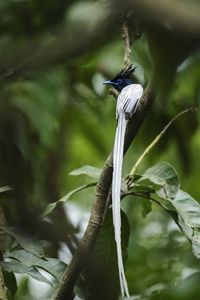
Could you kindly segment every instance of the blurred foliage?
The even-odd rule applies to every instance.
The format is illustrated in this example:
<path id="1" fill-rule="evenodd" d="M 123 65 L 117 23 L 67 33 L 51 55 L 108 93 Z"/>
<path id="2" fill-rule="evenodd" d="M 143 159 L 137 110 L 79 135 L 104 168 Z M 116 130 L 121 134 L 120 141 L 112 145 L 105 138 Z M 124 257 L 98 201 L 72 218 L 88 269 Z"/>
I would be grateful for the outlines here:
<path id="1" fill-rule="evenodd" d="M 86 226 L 94 195 L 94 188 L 85 189 L 68 197 L 70 192 L 81 186 L 91 183 L 91 178 L 83 175 L 96 171 L 90 168 L 82 172 L 80 168 L 85 164 L 101 168 L 112 148 L 116 124 L 115 115 L 115 101 L 102 84 L 103 80 L 111 77 L 123 67 L 123 46 L 120 36 L 121 13 L 114 20 L 112 31 L 96 33 L 95 21 L 99 19 L 100 10 L 94 5 L 101 4 L 119 14 L 111 1 L 78 1 L 0 0 L 0 45 L 1 51 L 0 66 L 5 64 L 4 56 L 10 55 L 13 69 L 9 64 L 0 77 L 0 187 L 10 186 L 13 190 L 1 191 L 1 205 L 6 217 L 4 256 L 4 277 L 7 289 L 8 299 L 23 300 L 49 299 L 55 290 L 59 279 L 56 272 L 62 273 L 64 263 L 67 264 L 74 252 Z M 130 168 L 147 146 L 173 116 L 188 106 L 199 106 L 200 96 L 200 63 L 199 40 L 185 32 L 185 36 L 160 20 L 153 22 L 146 15 L 140 16 L 132 12 L 129 25 L 133 31 L 132 58 L 133 64 L 138 67 L 135 73 L 135 80 L 146 86 L 150 78 L 154 76 L 157 95 L 153 105 L 134 143 L 127 154 L 124 163 L 124 174 L 129 174 Z M 127 196 L 123 201 L 126 243 L 130 232 L 126 270 L 130 292 L 138 299 L 169 299 L 174 300 L 199 299 L 199 262 L 192 252 L 192 247 L 170 215 L 155 203 L 146 204 L 147 199 L 143 199 L 137 196 Z M 198 201 L 200 193 L 199 180 L 200 160 L 199 156 L 200 144 L 199 112 L 188 114 L 176 121 L 159 143 L 144 160 L 139 170 L 139 174 L 145 174 L 145 170 L 162 161 L 168 161 L 178 172 L 182 188 Z M 100 288 L 115 300 L 118 294 L 118 287 L 113 239 L 109 241 L 108 231 L 112 232 L 110 214 L 107 218 L 87 267 L 82 274 L 76 287 L 76 293 L 83 299 L 99 299 L 94 296 Z M 71 43 L 82 41 L 83 45 L 82 51 L 70 53 L 69 58 L 64 56 L 60 49 L 53 49 L 56 58 L 51 62 L 47 62 L 51 49 L 41 56 L 35 41 L 56 41 L 58 33 L 68 30 L 73 34 L 73 28 L 84 28 L 89 24 L 90 32 L 99 36 L 98 48 L 94 44 L 84 45 L 84 36 L 75 36 Z M 63 205 L 57 206 L 45 219 L 40 216 L 50 203 L 64 198 Z M 109 263 L 106 267 L 102 261 L 108 248 L 112 250 L 107 257 Z M 58 262 L 58 269 L 54 270 L 46 268 L 49 263 Z M 68 175 L 73 169 L 79 169 L 78 173 Z M 60 47 L 65 44 L 65 36 L 62 37 Z M 42 284 L 31 277 L 48 282 Z M 189 199 L 188 208 L 193 208 Z M 199 235 L 199 226 L 194 231 Z M 193 243 L 192 236 L 186 235 Z M 19 73 L 12 71 L 21 68 Z M 183 219 L 187 213 L 183 211 Z M 34 64 L 31 60 L 34 54 Z"/>

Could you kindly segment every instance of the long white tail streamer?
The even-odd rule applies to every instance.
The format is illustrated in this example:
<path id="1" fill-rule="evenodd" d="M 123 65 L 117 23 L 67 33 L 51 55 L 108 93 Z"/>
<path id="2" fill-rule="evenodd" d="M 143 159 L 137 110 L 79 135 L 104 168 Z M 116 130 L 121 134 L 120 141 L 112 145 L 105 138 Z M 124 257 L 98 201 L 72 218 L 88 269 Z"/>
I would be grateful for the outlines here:
<path id="1" fill-rule="evenodd" d="M 127 121 L 125 118 L 125 114 L 121 114 L 118 119 L 118 123 L 116 131 L 114 146 L 113 157 L 113 166 L 114 166 L 113 170 L 112 193 L 112 198 L 114 200 L 112 204 L 113 214 L 113 222 L 115 230 L 115 237 L 117 249 L 117 255 L 119 274 L 120 285 L 122 296 L 127 295 L 125 296 L 129 297 L 129 293 L 125 275 L 122 256 L 121 239 L 121 225 L 120 202 L 121 185 L 122 171 L 123 158 L 124 142 L 124 138 L 126 129 Z"/>

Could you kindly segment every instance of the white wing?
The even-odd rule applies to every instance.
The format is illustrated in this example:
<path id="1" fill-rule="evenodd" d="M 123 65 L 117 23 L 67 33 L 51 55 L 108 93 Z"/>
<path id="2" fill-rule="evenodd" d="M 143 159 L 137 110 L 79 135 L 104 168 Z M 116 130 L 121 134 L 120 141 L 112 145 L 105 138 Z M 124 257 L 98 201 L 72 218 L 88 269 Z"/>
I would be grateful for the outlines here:
<path id="1" fill-rule="evenodd" d="M 131 84 L 122 89 L 122 90 L 117 99 L 117 105 L 116 109 L 117 117 L 122 112 L 129 114 L 134 114 L 137 108 L 137 106 L 141 97 L 143 93 L 143 89 L 141 85 L 139 84 Z"/>

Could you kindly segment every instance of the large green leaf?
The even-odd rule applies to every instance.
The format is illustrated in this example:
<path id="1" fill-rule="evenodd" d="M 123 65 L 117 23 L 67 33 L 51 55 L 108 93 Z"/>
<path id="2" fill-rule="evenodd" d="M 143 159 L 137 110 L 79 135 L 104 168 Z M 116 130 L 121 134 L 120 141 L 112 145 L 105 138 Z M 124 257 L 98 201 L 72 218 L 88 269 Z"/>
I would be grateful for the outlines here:
<path id="1" fill-rule="evenodd" d="M 13 237 L 21 246 L 23 248 L 29 252 L 30 252 L 40 257 L 43 257 L 44 255 L 43 247 L 42 246 L 38 239 L 35 238 L 29 234 L 25 234 L 25 233 L 16 228 L 8 227 L 3 227 L 4 232 L 5 232 Z"/>
<path id="2" fill-rule="evenodd" d="M 20 262 L 15 260 L 11 260 L 11 261 L 2 262 L 1 264 L 4 270 L 8 272 L 12 272 L 20 274 L 25 274 L 29 275 L 35 279 L 39 281 L 41 281 L 50 284 L 52 287 L 51 281 L 50 281 L 37 270 L 36 268 L 31 266 L 27 266 Z"/>
<path id="3" fill-rule="evenodd" d="M 101 168 L 97 168 L 89 165 L 86 165 L 74 170 L 69 173 L 69 175 L 77 176 L 80 175 L 86 175 L 91 177 L 97 179 L 99 178 L 102 171 L 102 169 Z"/>
<path id="4" fill-rule="evenodd" d="M 41 216 L 42 220 L 44 218 L 52 212 L 57 206 L 62 204 L 69 200 L 71 196 L 80 191 L 89 187 L 92 187 L 96 185 L 96 182 L 95 182 L 81 186 L 74 190 L 73 190 L 57 201 L 55 202 L 50 203 L 42 213 Z"/>
<path id="5" fill-rule="evenodd" d="M 138 182 L 145 181 L 143 180 L 148 180 L 157 185 L 162 187 L 160 189 L 155 192 L 158 194 L 162 199 L 162 197 L 170 199 L 173 199 L 178 191 L 180 185 L 179 183 L 179 179 L 176 171 L 169 163 L 165 162 L 160 162 L 162 163 L 157 164 L 154 166 L 145 171 L 145 173 L 139 178 Z"/>
<path id="6" fill-rule="evenodd" d="M 7 271 L 12 271 L 16 273 L 26 273 L 30 275 L 35 278 L 41 274 L 37 269 L 38 268 L 40 268 L 44 270 L 50 274 L 59 281 L 62 277 L 63 272 L 66 267 L 64 263 L 59 260 L 55 258 L 48 258 L 42 259 L 35 255 L 24 250 L 17 250 L 10 252 L 6 252 L 4 255 L 4 260 L 5 260 L 2 264 L 3 268 Z M 40 274 L 36 274 L 37 270 Z"/>
<path id="7" fill-rule="evenodd" d="M 179 185 L 180 187 L 178 176 L 174 168 L 169 164 L 164 162 L 154 166 L 146 171 L 138 181 L 139 182 L 148 179 L 153 183 L 162 187 L 159 189 L 155 189 L 156 195 L 163 199 L 167 200 L 175 211 L 176 215 L 177 223 L 180 227 L 189 240 L 191 241 L 194 255 L 198 258 L 200 258 L 200 204 L 188 194 L 179 189 Z"/>
<path id="8" fill-rule="evenodd" d="M 179 190 L 175 197 L 171 202 L 172 204 L 175 208 L 178 214 L 178 221 L 183 231 L 187 237 L 192 243 L 193 252 L 196 257 L 200 259 L 200 204 L 193 198 L 188 194 L 187 193 L 180 190 Z"/>
<path id="9" fill-rule="evenodd" d="M 104 223 L 102 227 L 94 248 L 91 253 L 89 261 L 86 268 L 86 282 L 89 287 L 89 291 L 94 299 L 108 299 L 118 299 L 120 291 L 118 270 L 117 261 L 116 250 L 116 246 L 114 238 L 114 232 L 112 214 L 111 208 L 107 213 Z M 128 241 L 130 232 L 128 220 L 125 213 L 121 210 L 122 220 L 122 228 L 121 232 L 122 236 L 122 244 L 123 260 L 125 265 L 127 258 L 127 253 Z"/>

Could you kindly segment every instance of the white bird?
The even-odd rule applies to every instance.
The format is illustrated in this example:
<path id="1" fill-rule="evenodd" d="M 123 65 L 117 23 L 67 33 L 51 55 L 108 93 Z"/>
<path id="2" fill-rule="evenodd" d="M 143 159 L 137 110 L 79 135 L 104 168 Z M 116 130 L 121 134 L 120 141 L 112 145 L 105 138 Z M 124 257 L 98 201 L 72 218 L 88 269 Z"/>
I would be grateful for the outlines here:
<path id="1" fill-rule="evenodd" d="M 115 136 L 113 152 L 113 165 L 112 188 L 112 204 L 113 220 L 114 230 L 117 252 L 117 258 L 119 275 L 120 287 L 122 296 L 130 297 L 124 269 L 122 253 L 121 240 L 121 219 L 120 204 L 121 188 L 122 170 L 123 162 L 124 142 L 126 127 L 129 119 L 133 116 L 137 109 L 140 100 L 143 93 L 143 87 L 139 84 L 134 84 L 133 80 L 128 77 L 133 73 L 135 69 L 131 66 L 117 74 L 117 76 L 111 80 L 104 82 L 104 84 L 109 84 L 113 86 L 120 93 L 117 99 L 116 111 L 117 125 Z"/>

